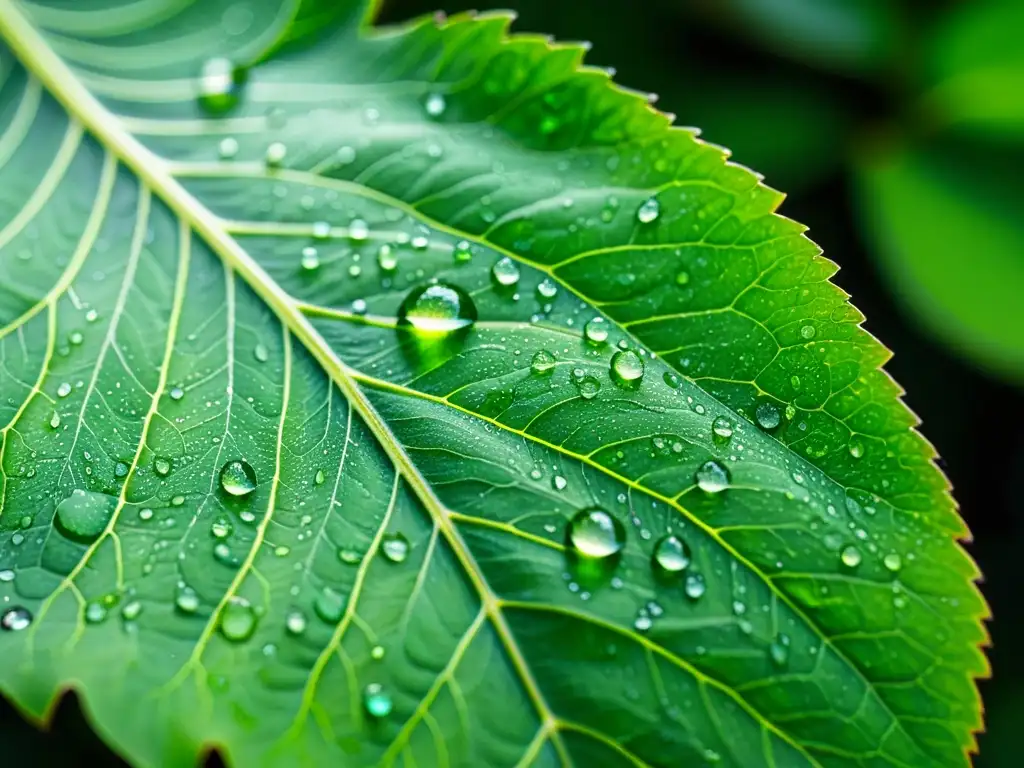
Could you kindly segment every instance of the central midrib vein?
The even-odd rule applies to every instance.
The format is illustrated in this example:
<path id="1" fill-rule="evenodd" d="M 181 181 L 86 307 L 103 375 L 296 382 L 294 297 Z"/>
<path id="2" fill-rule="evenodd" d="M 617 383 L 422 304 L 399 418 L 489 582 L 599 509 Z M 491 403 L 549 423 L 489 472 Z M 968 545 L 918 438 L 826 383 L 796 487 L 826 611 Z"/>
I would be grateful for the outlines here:
<path id="1" fill-rule="evenodd" d="M 306 347 L 359 414 L 434 519 L 478 592 L 482 605 L 512 661 L 541 721 L 541 730 L 547 734 L 565 766 L 573 763 L 557 729 L 558 720 L 541 692 L 487 582 L 439 499 L 402 449 L 384 422 L 334 353 L 287 293 L 219 225 L 219 221 L 166 170 L 166 163 L 121 127 L 119 121 L 92 95 L 11 0 L 0 0 L 0 35 L 16 54 L 23 65 L 40 80 L 54 98 L 161 199 L 177 216 L 199 234 L 228 267 L 238 273 Z"/>

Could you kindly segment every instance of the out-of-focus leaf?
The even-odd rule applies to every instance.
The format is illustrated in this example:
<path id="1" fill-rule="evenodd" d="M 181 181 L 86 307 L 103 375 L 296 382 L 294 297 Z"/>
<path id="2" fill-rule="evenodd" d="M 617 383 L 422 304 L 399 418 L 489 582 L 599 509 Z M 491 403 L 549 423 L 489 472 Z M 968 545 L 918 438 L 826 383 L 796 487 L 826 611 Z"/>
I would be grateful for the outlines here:
<path id="1" fill-rule="evenodd" d="M 962 354 L 987 367 L 1008 376 L 1024 380 L 1024 217 L 1024 187 L 1020 182 L 1021 153 L 998 156 L 949 142 L 926 149 L 900 149 L 865 163 L 859 170 L 859 201 L 868 236 L 874 241 L 879 263 L 893 291 L 917 313 L 922 322 Z"/>
<path id="2" fill-rule="evenodd" d="M 962 3 L 946 20 L 933 39 L 927 64 L 927 78 L 931 88 L 924 101 L 932 117 L 944 125 L 951 125 L 976 131 L 980 134 L 1024 140 L 1024 3 L 1019 0 L 989 0 Z"/>
<path id="3" fill-rule="evenodd" d="M 892 0 L 698 0 L 691 4 L 708 17 L 756 40 L 762 45 L 776 53 L 840 72 L 855 74 L 870 74 L 884 69 L 897 53 L 903 22 L 899 4 Z"/>

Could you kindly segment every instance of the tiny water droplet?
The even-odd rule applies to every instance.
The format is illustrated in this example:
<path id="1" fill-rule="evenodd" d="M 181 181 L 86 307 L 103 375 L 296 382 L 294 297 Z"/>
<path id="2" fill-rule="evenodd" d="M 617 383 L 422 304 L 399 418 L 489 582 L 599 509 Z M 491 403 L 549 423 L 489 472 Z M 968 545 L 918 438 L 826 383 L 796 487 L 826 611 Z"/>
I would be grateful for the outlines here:
<path id="1" fill-rule="evenodd" d="M 367 713 L 374 718 L 382 718 L 388 716 L 392 710 L 393 706 L 392 698 L 386 692 L 381 684 L 377 683 L 371 683 L 365 687 L 363 695 L 363 702 Z"/>
<path id="2" fill-rule="evenodd" d="M 341 562 L 350 565 L 358 565 L 362 560 L 362 556 L 357 552 L 350 549 L 343 548 L 338 550 L 338 557 Z"/>
<path id="3" fill-rule="evenodd" d="M 532 372 L 539 375 L 548 374 L 552 372 L 556 365 L 556 359 L 552 353 L 546 350 L 539 350 L 534 355 L 531 361 L 531 368 Z"/>
<path id="4" fill-rule="evenodd" d="M 200 603 L 198 596 L 194 590 L 187 586 L 181 585 L 177 590 L 175 598 L 175 607 L 181 612 L 187 614 L 193 614 L 198 610 Z"/>
<path id="5" fill-rule="evenodd" d="M 280 166 L 283 162 L 287 154 L 287 146 L 281 142 L 273 142 L 267 146 L 265 154 L 265 162 L 267 166 L 274 167 Z"/>
<path id="6" fill-rule="evenodd" d="M 779 667 L 784 667 L 788 664 L 790 640 L 788 636 L 783 633 L 779 633 L 769 646 L 769 654 L 773 663 Z"/>
<path id="7" fill-rule="evenodd" d="M 392 272 L 398 267 L 398 261 L 397 256 L 390 244 L 384 243 L 379 248 L 377 254 L 377 263 L 381 271 L 386 272 Z"/>
<path id="8" fill-rule="evenodd" d="M 892 572 L 896 572 L 900 570 L 902 566 L 902 560 L 899 554 L 895 553 L 889 553 L 883 557 L 883 563 L 887 569 Z"/>
<path id="9" fill-rule="evenodd" d="M 731 438 L 733 434 L 733 428 L 731 423 L 725 416 L 719 416 L 713 421 L 712 430 L 715 438 L 720 442 L 728 442 Z"/>
<path id="10" fill-rule="evenodd" d="M 444 95 L 437 93 L 430 93 L 425 100 L 424 107 L 427 115 L 434 118 L 439 117 L 445 112 L 446 106 L 446 101 Z"/>
<path id="11" fill-rule="evenodd" d="M 308 272 L 312 272 L 320 268 L 320 264 L 319 255 L 317 249 L 312 246 L 305 246 L 301 252 L 300 265 L 303 270 Z"/>
<path id="12" fill-rule="evenodd" d="M 173 386 L 169 391 L 169 396 L 172 400 L 176 401 L 180 401 L 184 396 L 184 392 L 182 388 L 178 386 Z"/>
<path id="13" fill-rule="evenodd" d="M 643 359 L 634 350 L 621 350 L 612 355 L 610 366 L 610 376 L 619 387 L 628 389 L 637 387 L 640 383 L 644 374 L 645 368 Z"/>
<path id="14" fill-rule="evenodd" d="M 536 290 L 539 297 L 543 299 L 552 299 L 558 294 L 558 287 L 556 283 L 549 278 L 546 278 L 539 283 L 538 284 Z"/>
<path id="15" fill-rule="evenodd" d="M 453 249 L 453 261 L 458 264 L 467 262 L 472 259 L 472 253 L 471 244 L 466 240 L 461 240 L 456 243 Z"/>
<path id="16" fill-rule="evenodd" d="M 648 614 L 641 614 L 636 617 L 633 626 L 639 632 L 644 633 L 650 630 L 653 625 L 653 620 Z"/>
<path id="17" fill-rule="evenodd" d="M 250 638 L 256 629 L 257 618 L 253 609 L 249 602 L 241 598 L 234 598 L 224 606 L 220 617 L 219 626 L 221 634 L 231 642 L 241 642 Z"/>
<path id="18" fill-rule="evenodd" d="M 254 347 L 253 354 L 255 359 L 259 362 L 267 362 L 269 358 L 269 350 L 264 344 L 259 343 Z"/>
<path id="19" fill-rule="evenodd" d="M 757 406 L 755 413 L 755 417 L 758 424 L 762 429 L 769 430 L 777 428 L 781 421 L 781 416 L 777 407 L 773 403 L 765 402 Z"/>
<path id="20" fill-rule="evenodd" d="M 11 582 L 15 579 L 16 575 L 14 571 L 10 569 L 0 570 L 0 583 L 7 583 Z"/>
<path id="21" fill-rule="evenodd" d="M 381 547 L 386 559 L 394 563 L 401 563 L 405 561 L 409 553 L 410 546 L 407 538 L 401 533 L 390 533 L 384 535 L 382 540 Z"/>
<path id="22" fill-rule="evenodd" d="M 154 460 L 153 466 L 155 474 L 161 477 L 165 477 L 170 474 L 172 467 L 171 463 L 167 458 L 157 456 Z"/>
<path id="23" fill-rule="evenodd" d="M 855 568 L 861 563 L 862 557 L 860 552 L 854 545 L 847 545 L 841 552 L 840 557 L 842 564 L 850 568 Z"/>
<path id="24" fill-rule="evenodd" d="M 104 622 L 108 615 L 108 609 L 102 602 L 94 601 L 87 604 L 84 611 L 84 617 L 86 622 L 90 624 L 98 624 Z"/>
<path id="25" fill-rule="evenodd" d="M 142 603 L 138 600 L 132 600 L 124 605 L 121 610 L 121 616 L 126 621 L 133 621 L 140 615 L 143 609 Z"/>
<path id="26" fill-rule="evenodd" d="M 55 410 L 50 417 L 49 424 L 51 428 L 56 429 L 60 426 L 61 421 L 60 416 Z"/>
<path id="27" fill-rule="evenodd" d="M 7 631 L 21 631 L 27 629 L 30 625 L 33 618 L 31 612 L 27 609 L 21 606 L 13 606 L 0 615 L 0 629 Z"/>
<path id="28" fill-rule="evenodd" d="M 70 394 L 72 389 L 70 384 L 66 382 L 61 382 L 58 386 L 56 393 L 58 397 L 62 398 L 66 397 Z"/>
<path id="29" fill-rule="evenodd" d="M 695 481 L 700 489 L 707 493 L 718 493 L 728 488 L 730 481 L 730 476 L 728 470 L 722 465 L 716 461 L 710 460 L 702 465 L 697 471 L 695 475 Z"/>
<path id="30" fill-rule="evenodd" d="M 219 142 L 218 149 L 219 157 L 224 160 L 230 160 L 237 156 L 239 149 L 239 143 L 234 137 L 226 137 Z"/>
<path id="31" fill-rule="evenodd" d="M 220 484 L 224 491 L 233 496 L 240 497 L 248 495 L 257 488 L 257 478 L 254 469 L 246 462 L 242 460 L 232 460 L 224 464 L 220 472 Z"/>
<path id="32" fill-rule="evenodd" d="M 559 491 L 564 490 L 567 486 L 567 481 L 564 477 L 559 475 L 555 475 L 552 479 L 552 486 L 554 489 Z"/>
<path id="33" fill-rule="evenodd" d="M 322 485 L 325 481 L 325 474 L 322 469 L 318 469 L 314 477 L 314 481 L 315 485 Z"/>
<path id="34" fill-rule="evenodd" d="M 398 319 L 399 325 L 409 326 L 418 333 L 432 335 L 448 334 L 469 327 L 476 321 L 477 311 L 472 299 L 462 289 L 450 284 L 439 282 L 415 288 L 407 295 L 398 310 Z"/>
<path id="35" fill-rule="evenodd" d="M 706 590 L 706 585 L 703 575 L 694 573 L 687 575 L 684 585 L 684 591 L 687 597 L 693 600 L 696 600 L 703 596 Z"/>
<path id="36" fill-rule="evenodd" d="M 690 276 L 688 272 L 684 271 L 677 272 L 675 283 L 680 286 L 684 286 L 688 284 L 690 280 Z"/>
<path id="37" fill-rule="evenodd" d="M 78 346 L 82 344 L 84 340 L 84 337 L 82 333 L 78 331 L 74 331 L 69 334 L 68 339 L 69 343 L 74 346 Z"/>
<path id="38" fill-rule="evenodd" d="M 594 317 L 585 324 L 584 331 L 584 335 L 587 341 L 593 344 L 601 344 L 608 340 L 609 332 L 608 323 L 601 317 Z"/>
<path id="39" fill-rule="evenodd" d="M 660 206 L 658 200 L 652 197 L 641 204 L 637 210 L 636 216 L 639 223 L 647 224 L 655 221 L 658 217 L 660 213 Z"/>
<path id="40" fill-rule="evenodd" d="M 154 515 L 154 511 L 150 508 L 143 508 L 139 510 L 138 516 L 140 520 L 144 521 L 148 521 L 152 519 Z"/>
<path id="41" fill-rule="evenodd" d="M 816 334 L 816 330 L 814 326 L 809 324 L 801 327 L 800 332 L 801 337 L 808 340 L 814 338 Z"/>
<path id="42" fill-rule="evenodd" d="M 491 273 L 495 282 L 502 286 L 507 287 L 516 285 L 520 278 L 520 270 L 517 264 L 512 258 L 506 256 L 498 259 L 492 267 Z"/>
<path id="43" fill-rule="evenodd" d="M 233 531 L 233 527 L 230 521 L 225 516 L 219 516 L 211 523 L 211 533 L 213 537 L 219 540 L 223 540 L 229 537 Z"/>
<path id="44" fill-rule="evenodd" d="M 286 617 L 285 622 L 285 626 L 288 632 L 293 635 L 300 635 L 304 633 L 307 627 L 307 621 L 305 616 L 299 611 L 291 611 Z"/>
<path id="45" fill-rule="evenodd" d="M 658 568 L 667 573 L 678 573 L 686 569 L 691 561 L 691 552 L 689 546 L 681 539 L 674 535 L 670 534 L 662 537 L 655 545 L 652 561 Z"/>
<path id="46" fill-rule="evenodd" d="M 356 218 L 351 221 L 348 227 L 348 238 L 353 241 L 360 242 L 365 241 L 369 236 L 369 227 L 366 221 Z"/>
<path id="47" fill-rule="evenodd" d="M 584 400 L 591 400 L 597 395 L 601 387 L 600 381 L 594 377 L 587 374 L 582 376 L 574 376 L 573 380 L 580 395 Z"/>
<path id="48" fill-rule="evenodd" d="M 371 657 L 375 660 L 379 660 L 384 658 L 385 654 L 385 650 L 383 646 L 377 645 L 371 649 Z"/>
<path id="49" fill-rule="evenodd" d="M 856 438 L 851 440 L 848 446 L 851 457 L 859 459 L 864 455 L 864 446 L 863 442 Z"/>
<path id="50" fill-rule="evenodd" d="M 626 542 L 626 531 L 621 522 L 606 511 L 598 507 L 592 507 L 578 511 L 569 522 L 566 533 L 567 542 L 577 554 L 595 559 L 605 559 L 621 551 Z"/>
<path id="51" fill-rule="evenodd" d="M 678 390 L 682 383 L 681 378 L 671 371 L 666 371 L 663 375 L 663 380 L 667 386 L 674 390 Z"/>
<path id="52" fill-rule="evenodd" d="M 312 228 L 312 235 L 314 239 L 321 240 L 327 240 L 331 235 L 331 223 L 321 220 L 313 223 Z"/>

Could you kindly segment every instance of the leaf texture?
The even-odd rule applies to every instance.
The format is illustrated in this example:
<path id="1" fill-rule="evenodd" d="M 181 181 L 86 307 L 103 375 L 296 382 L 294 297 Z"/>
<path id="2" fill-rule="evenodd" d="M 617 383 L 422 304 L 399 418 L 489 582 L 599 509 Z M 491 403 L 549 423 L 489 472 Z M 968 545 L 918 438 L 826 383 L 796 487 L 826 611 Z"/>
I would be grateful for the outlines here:
<path id="1" fill-rule="evenodd" d="M 347 3 L 0 0 L 0 366 L 2 457 L 0 524 L 0 688 L 30 716 L 44 717 L 61 691 L 74 685 L 103 738 L 137 765 L 189 765 L 214 746 L 237 765 L 965 765 L 982 718 L 973 679 L 987 672 L 977 569 L 955 541 L 968 534 L 897 387 L 880 368 L 889 353 L 859 326 L 863 318 L 829 280 L 835 270 L 795 223 L 774 213 L 782 198 L 746 170 L 582 63 L 584 47 L 507 34 L 508 15 L 460 16 L 374 32 Z M 471 325 L 439 338 L 399 322 L 407 296 L 432 283 L 458 292 Z M 596 505 L 622 523 L 626 541 L 612 568 L 575 555 L 569 520 Z M 250 65 L 237 103 L 211 116 L 198 99 L 211 55 Z M 651 567 L 657 544 L 670 534 L 685 543 L 689 566 L 673 575 Z"/>

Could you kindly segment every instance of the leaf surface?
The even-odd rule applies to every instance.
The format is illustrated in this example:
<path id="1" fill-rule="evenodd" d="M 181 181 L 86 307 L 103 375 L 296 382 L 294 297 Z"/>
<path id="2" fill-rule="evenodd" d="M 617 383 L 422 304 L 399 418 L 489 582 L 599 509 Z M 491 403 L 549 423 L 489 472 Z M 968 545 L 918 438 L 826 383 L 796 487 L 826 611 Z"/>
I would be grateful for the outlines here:
<path id="1" fill-rule="evenodd" d="M 881 366 L 887 354 L 829 278 L 835 269 L 794 223 L 773 213 L 782 197 L 594 70 L 581 68 L 582 48 L 506 33 L 507 16 L 458 17 L 372 33 L 349 4 L 154 0 L 32 3 L 0 0 L 0 126 L 0 424 L 3 430 L 0 523 L 0 688 L 30 716 L 43 717 L 63 688 L 77 686 L 98 732 L 137 765 L 188 765 L 213 746 L 238 765 L 965 765 L 981 715 L 973 678 L 986 672 L 976 569 L 954 540 L 966 535 L 933 456 Z M 213 116 L 196 99 L 220 81 L 210 55 L 252 64 L 235 105 Z M 670 573 L 651 566 L 657 545 L 670 534 L 685 544 Z M 570 535 L 570 520 L 599 506 L 592 540 Z M 625 534 L 619 553 L 598 563 L 579 552 L 614 548 L 612 519 Z M 474 321 L 441 336 L 421 328 Z"/>

